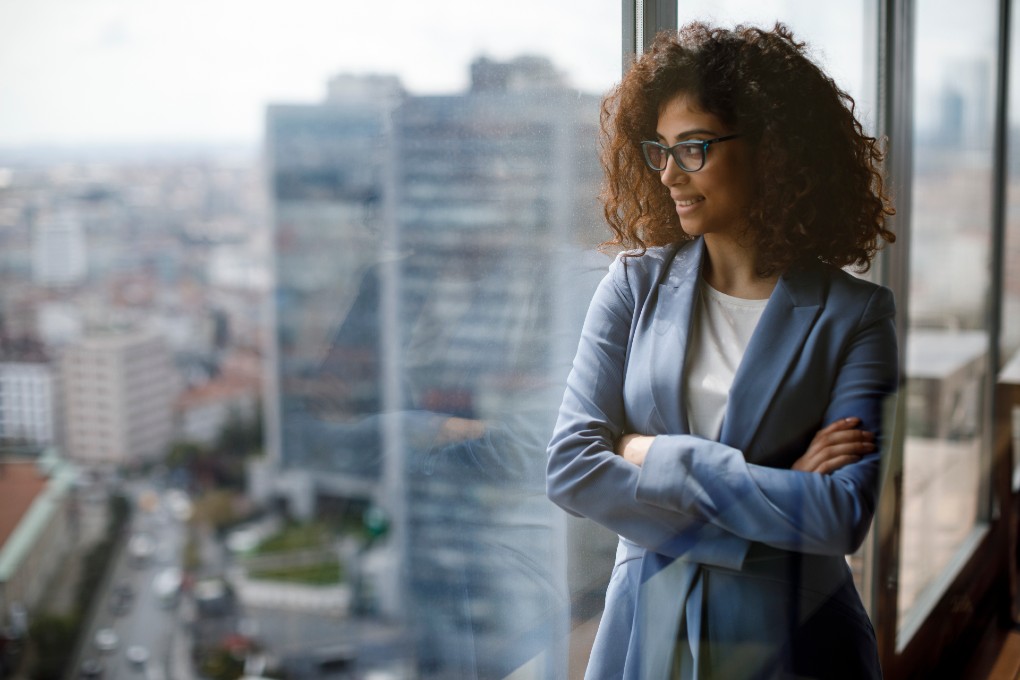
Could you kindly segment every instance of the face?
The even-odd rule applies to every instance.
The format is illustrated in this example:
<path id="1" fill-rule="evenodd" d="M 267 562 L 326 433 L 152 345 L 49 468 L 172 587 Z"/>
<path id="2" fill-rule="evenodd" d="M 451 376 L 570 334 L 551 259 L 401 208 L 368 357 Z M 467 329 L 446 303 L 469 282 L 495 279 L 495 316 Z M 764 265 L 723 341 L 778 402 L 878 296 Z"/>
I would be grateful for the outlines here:
<path id="1" fill-rule="evenodd" d="M 680 169 L 670 154 L 665 170 L 660 173 L 661 182 L 670 190 L 683 231 L 692 236 L 712 234 L 738 237 L 746 227 L 748 210 L 754 193 L 752 150 L 744 137 L 712 144 L 708 148 L 704 166 L 698 171 L 690 173 Z M 667 103 L 662 109 L 657 124 L 657 136 L 660 143 L 669 146 L 682 141 L 707 140 L 741 132 L 725 125 L 714 115 L 698 109 L 686 95 L 680 95 Z"/>

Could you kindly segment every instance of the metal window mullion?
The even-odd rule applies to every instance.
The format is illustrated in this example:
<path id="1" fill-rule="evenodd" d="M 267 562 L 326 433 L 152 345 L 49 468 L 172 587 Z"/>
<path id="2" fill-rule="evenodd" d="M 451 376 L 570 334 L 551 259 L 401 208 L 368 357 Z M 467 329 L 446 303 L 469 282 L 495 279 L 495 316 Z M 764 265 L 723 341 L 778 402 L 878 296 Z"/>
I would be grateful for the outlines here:
<path id="1" fill-rule="evenodd" d="M 999 0 L 998 63 L 995 94 L 996 98 L 994 123 L 992 201 L 990 257 L 990 284 L 987 319 L 989 328 L 988 378 L 985 387 L 984 440 L 986 444 L 982 449 L 985 455 L 979 485 L 979 496 L 985 520 L 995 519 L 995 501 L 1008 504 L 1012 487 L 1010 478 L 997 486 L 994 479 L 996 446 L 994 415 L 997 411 L 996 394 L 997 377 L 1001 367 L 1000 339 L 1002 323 L 1003 288 L 1005 271 L 1004 253 L 1005 249 L 1008 191 L 1009 118 L 1009 77 L 1011 29 L 1011 9 L 1009 0 Z M 991 490 L 996 488 L 1002 491 L 997 499 Z M 1011 476 L 1012 469 L 1006 473 Z"/>
<path id="2" fill-rule="evenodd" d="M 884 483 L 874 533 L 876 562 L 872 596 L 874 621 L 883 665 L 889 675 L 894 678 L 897 659 L 900 528 L 902 513 L 903 448 L 905 439 L 906 353 L 909 313 L 909 271 L 911 194 L 913 174 L 913 112 L 914 16 L 912 0 L 881 0 L 879 14 L 879 114 L 877 118 L 878 134 L 888 140 L 886 171 L 889 190 L 894 198 L 897 212 L 890 222 L 897 237 L 897 244 L 882 253 L 880 268 L 881 281 L 893 290 L 897 301 L 896 323 L 899 335 L 899 390 L 883 479 Z"/>
<path id="3" fill-rule="evenodd" d="M 635 57 L 641 55 L 648 49 L 657 33 L 664 30 L 676 30 L 678 26 L 678 0 L 622 0 L 622 30 L 623 34 L 622 47 L 622 68 L 625 73 Z"/>

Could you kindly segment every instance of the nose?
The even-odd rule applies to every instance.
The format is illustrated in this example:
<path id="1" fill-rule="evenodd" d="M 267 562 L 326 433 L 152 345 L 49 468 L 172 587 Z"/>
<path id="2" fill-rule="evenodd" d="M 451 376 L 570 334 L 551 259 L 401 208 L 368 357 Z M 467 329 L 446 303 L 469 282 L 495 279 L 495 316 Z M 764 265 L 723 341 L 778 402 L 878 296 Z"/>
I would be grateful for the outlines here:
<path id="1" fill-rule="evenodd" d="M 666 168 L 660 172 L 660 180 L 663 185 L 668 187 L 688 181 L 688 173 L 680 168 L 672 154 L 668 154 Z"/>

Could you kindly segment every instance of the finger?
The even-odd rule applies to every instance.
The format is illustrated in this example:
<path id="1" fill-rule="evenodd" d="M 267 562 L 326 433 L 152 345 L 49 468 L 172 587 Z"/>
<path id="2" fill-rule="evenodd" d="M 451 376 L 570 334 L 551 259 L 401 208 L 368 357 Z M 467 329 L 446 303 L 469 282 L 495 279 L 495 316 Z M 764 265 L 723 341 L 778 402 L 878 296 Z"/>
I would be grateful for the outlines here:
<path id="1" fill-rule="evenodd" d="M 845 455 L 824 461 L 814 472 L 821 474 L 829 474 L 838 470 L 846 466 L 860 461 L 862 457 L 853 455 Z"/>
<path id="2" fill-rule="evenodd" d="M 860 423 L 860 419 L 856 418 L 846 418 L 835 421 L 817 432 L 813 438 L 810 447 L 820 443 L 824 443 L 828 437 L 840 432 L 850 432 L 854 431 Z"/>
<path id="3" fill-rule="evenodd" d="M 823 448 L 827 446 L 857 442 L 874 442 L 875 436 L 873 432 L 856 429 L 828 433 L 819 443 L 822 445 L 818 448 Z"/>
<path id="4" fill-rule="evenodd" d="M 816 471 L 829 461 L 848 456 L 853 456 L 859 458 L 875 451 L 876 447 L 872 441 L 862 441 L 858 440 L 835 444 L 831 444 L 821 447 L 812 453 L 806 455 L 795 464 L 794 469 L 809 471 Z"/>
<path id="5" fill-rule="evenodd" d="M 854 428 L 860 425 L 861 421 L 858 417 L 848 417 L 839 419 L 831 423 L 819 431 L 819 434 Z"/>

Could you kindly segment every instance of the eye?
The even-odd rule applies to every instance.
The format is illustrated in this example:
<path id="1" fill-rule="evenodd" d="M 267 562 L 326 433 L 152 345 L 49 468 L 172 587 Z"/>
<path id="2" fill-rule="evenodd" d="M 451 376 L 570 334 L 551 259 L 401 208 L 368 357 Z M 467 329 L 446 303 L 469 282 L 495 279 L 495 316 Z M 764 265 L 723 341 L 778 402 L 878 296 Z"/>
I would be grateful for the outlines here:
<path id="1" fill-rule="evenodd" d="M 682 145 L 680 148 L 681 153 L 685 159 L 694 159 L 700 157 L 701 153 L 701 146 L 698 144 Z"/>

